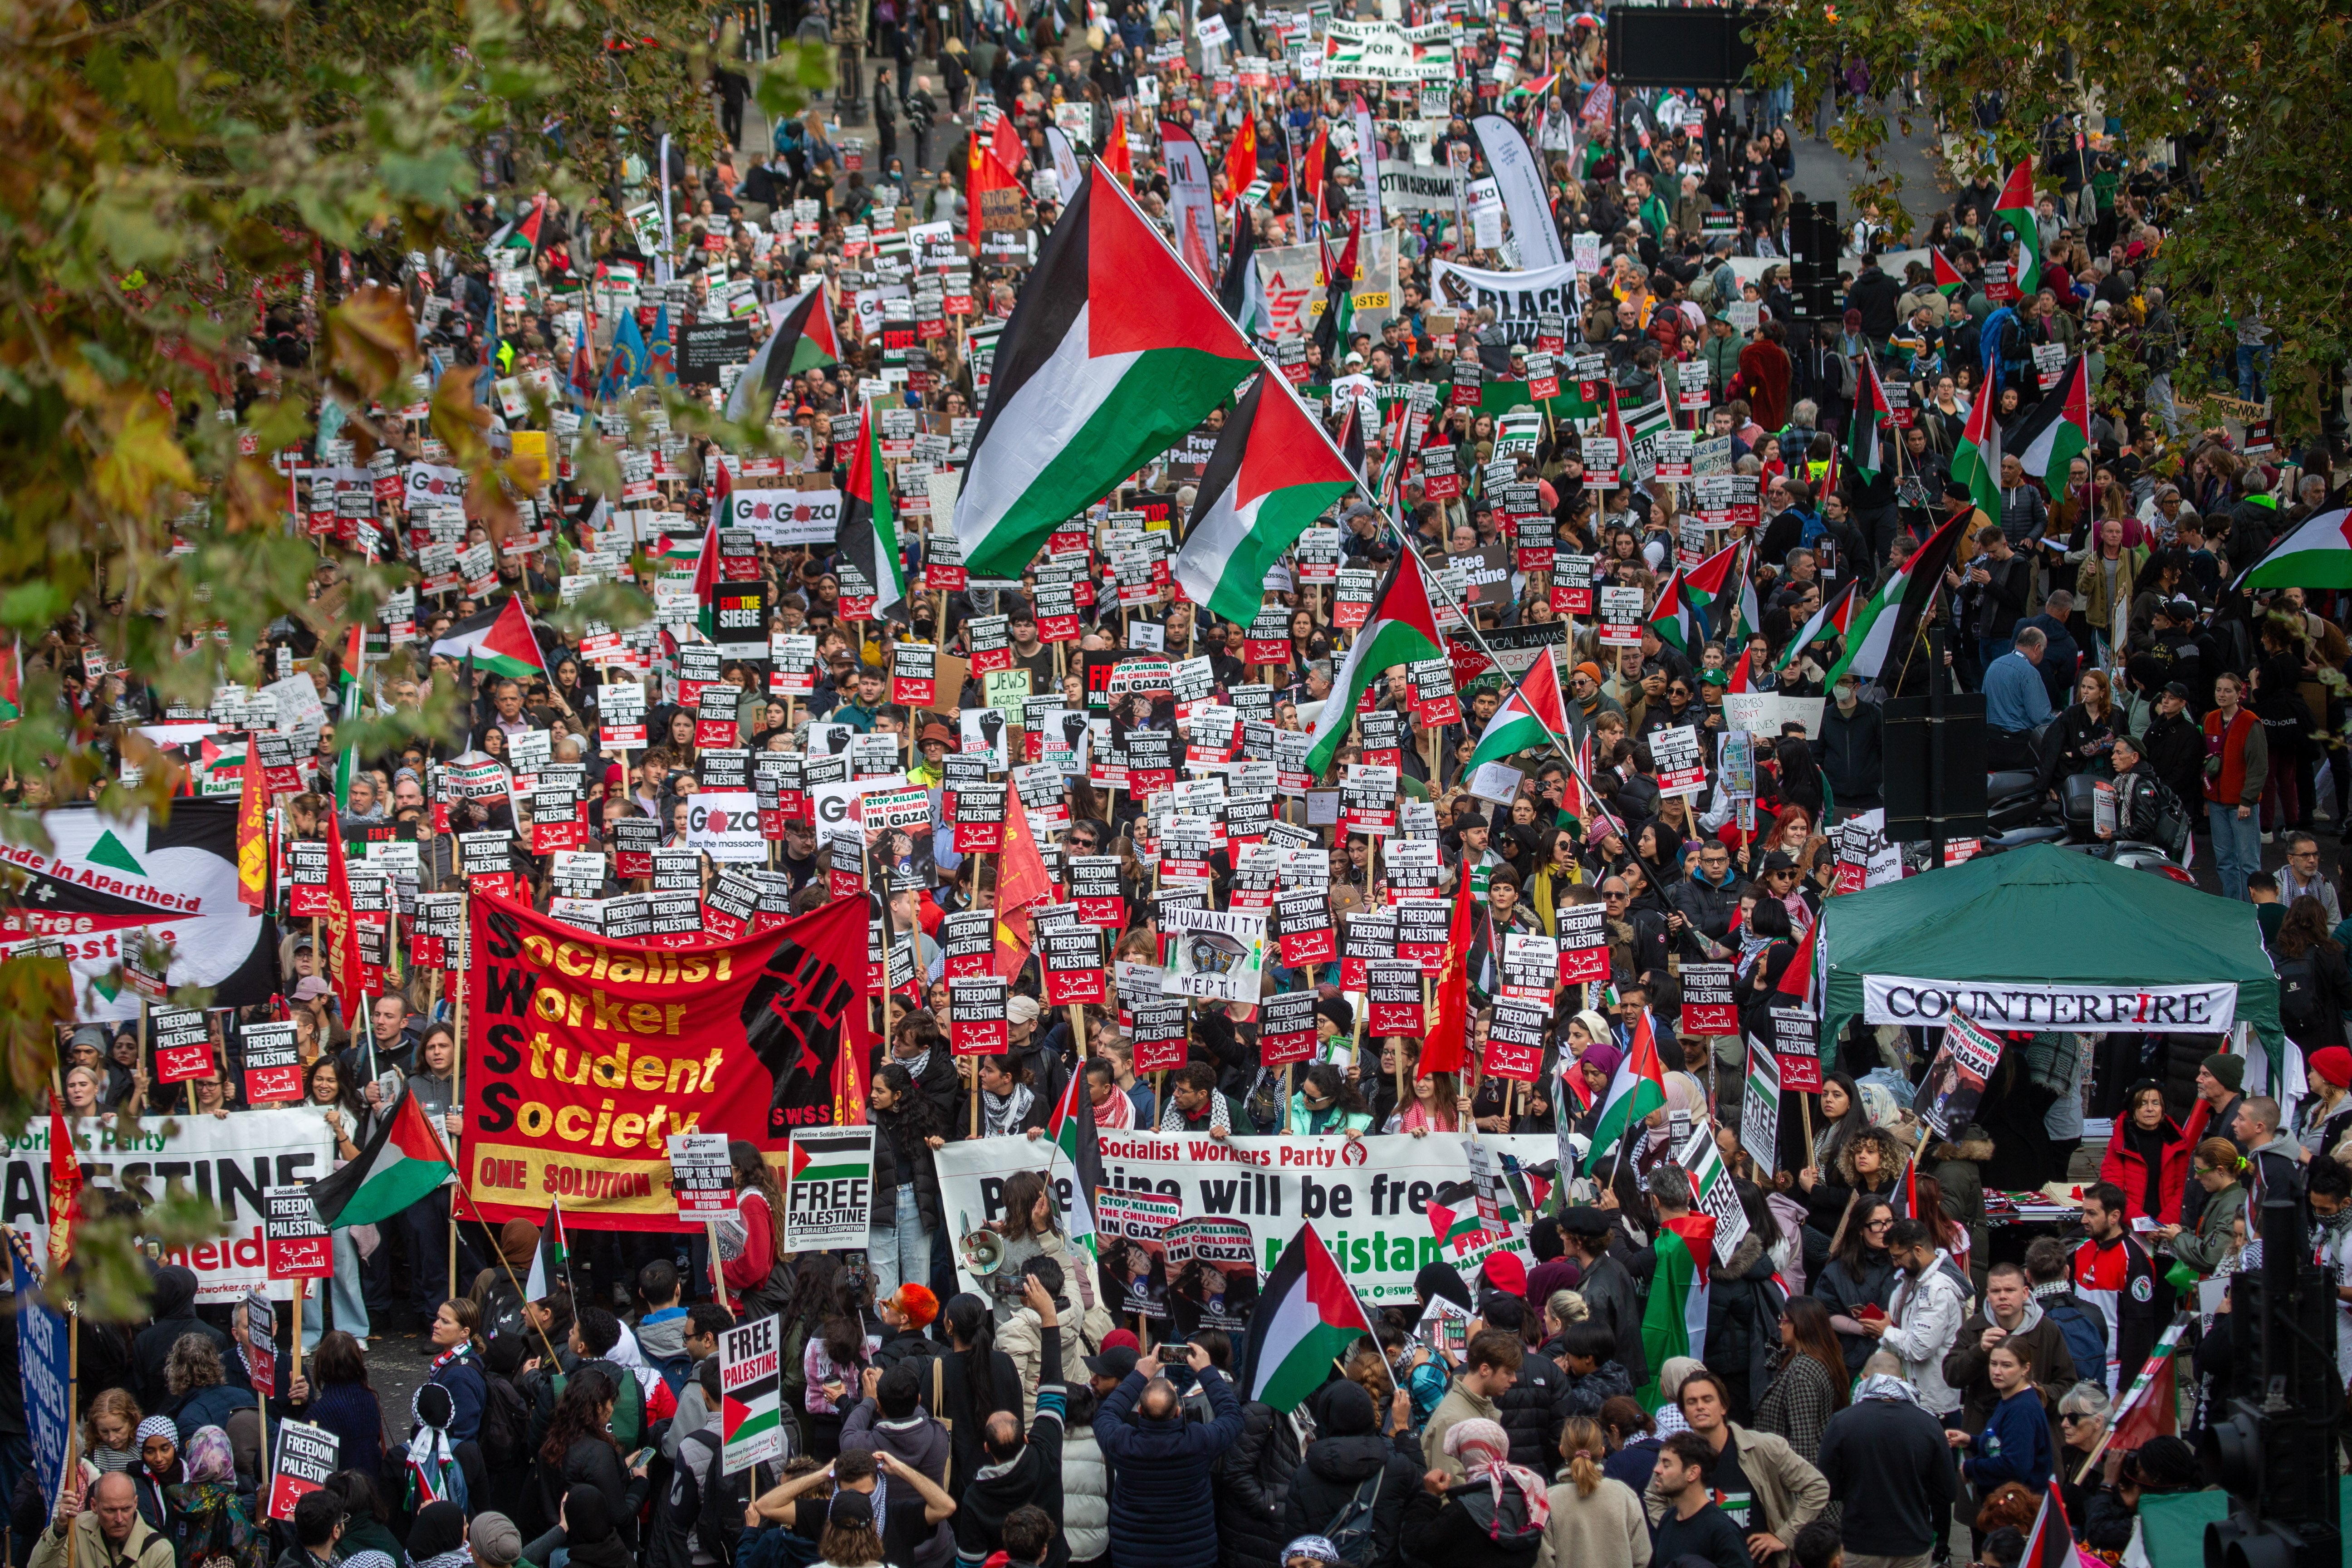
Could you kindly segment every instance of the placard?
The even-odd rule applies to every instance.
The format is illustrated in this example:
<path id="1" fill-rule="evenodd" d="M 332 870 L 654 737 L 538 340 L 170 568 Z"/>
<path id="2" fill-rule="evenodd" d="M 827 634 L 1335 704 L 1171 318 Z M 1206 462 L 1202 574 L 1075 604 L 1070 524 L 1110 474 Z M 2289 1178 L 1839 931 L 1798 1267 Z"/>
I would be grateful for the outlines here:
<path id="1" fill-rule="evenodd" d="M 873 1204 L 873 1126 L 793 1129 L 784 1184 L 785 1206 L 783 1250 L 794 1253 L 837 1248 L 863 1249 L 866 1246 Z"/>
<path id="2" fill-rule="evenodd" d="M 994 975 L 950 976 L 949 980 L 949 1036 L 951 1052 L 958 1056 L 997 1055 L 1006 1051 L 1010 1034 L 1008 1018 L 1009 984 L 1004 978 Z"/>
<path id="3" fill-rule="evenodd" d="M 1774 1034 L 1772 1044 L 1784 1089 L 1819 1094 L 1822 1082 L 1818 1041 L 1819 1021 L 1810 1010 L 1774 1007 L 1769 1010 Z"/>
<path id="4" fill-rule="evenodd" d="M 205 1013 L 201 1009 L 152 1009 L 148 1024 L 154 1050 L 156 1082 L 166 1085 L 212 1077 L 215 1060 Z"/>
<path id="5" fill-rule="evenodd" d="M 289 1523 L 293 1520 L 297 1504 L 303 1496 L 322 1489 L 340 1466 L 341 1437 L 325 1427 L 281 1417 L 270 1425 L 274 1447 L 274 1462 L 268 1499 L 268 1518 Z"/>
<path id="6" fill-rule="evenodd" d="M 264 1187 L 263 1192 L 263 1219 L 265 1266 L 268 1279 L 330 1279 L 333 1273 L 331 1233 L 319 1221 L 307 1184 Z"/>
<path id="7" fill-rule="evenodd" d="M 1777 1163 L 1780 1100 L 1783 1086 L 1779 1059 L 1771 1045 L 1750 1038 L 1748 1042 L 1748 1059 L 1742 1102 L 1740 1141 L 1759 1172 L 1774 1169 Z"/>
<path id="8" fill-rule="evenodd" d="M 672 1192 L 679 1219 L 692 1223 L 716 1220 L 736 1212 L 736 1200 L 727 1137 L 717 1133 L 668 1134 L 667 1146 L 671 1167 Z"/>
<path id="9" fill-rule="evenodd" d="M 722 1469 L 729 1473 L 782 1459 L 784 1452 L 781 1402 L 782 1380 L 780 1319 L 772 1315 L 721 1331 L 719 1339 L 722 1447 Z"/>
<path id="10" fill-rule="evenodd" d="M 1262 1066 L 1281 1067 L 1312 1058 L 1316 1050 L 1316 1006 L 1319 997 L 1312 991 L 1281 994 L 1265 999 L 1259 1016 L 1259 1054 Z"/>
<path id="11" fill-rule="evenodd" d="M 1682 1034 L 1708 1037 L 1738 1034 L 1739 1026 L 1733 990 L 1734 965 L 1729 963 L 1695 963 L 1685 961 L 1681 967 L 1682 997 L 1679 1024 Z"/>
<path id="12" fill-rule="evenodd" d="M 246 1104 L 256 1105 L 302 1099 L 304 1070 L 299 1058 L 294 1023 L 246 1024 L 241 1031 Z"/>

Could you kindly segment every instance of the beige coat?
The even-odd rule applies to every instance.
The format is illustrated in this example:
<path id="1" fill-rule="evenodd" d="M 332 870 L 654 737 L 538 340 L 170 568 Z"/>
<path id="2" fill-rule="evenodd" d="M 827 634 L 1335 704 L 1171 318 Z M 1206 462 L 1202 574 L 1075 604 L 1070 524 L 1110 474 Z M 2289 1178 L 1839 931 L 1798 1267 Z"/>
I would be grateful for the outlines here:
<path id="1" fill-rule="evenodd" d="M 113 1551 L 102 1538 L 96 1511 L 87 1510 L 74 1518 L 71 1559 L 78 1568 L 174 1568 L 174 1552 L 169 1539 L 150 1528 L 143 1517 L 135 1518 L 121 1552 Z M 68 1539 L 53 1525 L 41 1531 L 30 1556 L 28 1568 L 65 1568 L 69 1560 Z"/>
<path id="2" fill-rule="evenodd" d="M 1549 1491 L 1550 1515 L 1534 1568 L 1647 1568 L 1652 1555 L 1650 1525 L 1641 1498 L 1622 1481 L 1604 1477 L 1591 1497 L 1580 1496 L 1575 1485 L 1566 1481 Z"/>
<path id="3" fill-rule="evenodd" d="M 1421 1444 L 1425 1464 L 1444 1473 L 1450 1482 L 1463 1480 L 1467 1471 L 1458 1459 L 1444 1453 L 1444 1439 L 1453 1426 L 1468 1419 L 1482 1418 L 1499 1423 L 1498 1408 L 1493 1402 L 1466 1389 L 1458 1377 L 1436 1405 L 1423 1429 Z"/>

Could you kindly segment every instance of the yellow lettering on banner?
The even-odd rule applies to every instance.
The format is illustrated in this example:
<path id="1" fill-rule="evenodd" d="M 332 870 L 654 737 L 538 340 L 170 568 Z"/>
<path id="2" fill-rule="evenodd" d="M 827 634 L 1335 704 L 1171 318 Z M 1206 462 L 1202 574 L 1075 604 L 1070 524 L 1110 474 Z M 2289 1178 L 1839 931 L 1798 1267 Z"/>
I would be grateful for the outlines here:
<path id="1" fill-rule="evenodd" d="M 478 1141 L 465 1152 L 466 1176 L 471 1199 L 478 1205 L 502 1205 L 518 1213 L 542 1211 L 551 1197 L 581 1213 L 667 1222 L 676 1216 L 665 1142 L 656 1136 L 637 1143 L 629 1137 L 635 1117 L 613 1117 L 614 1148 L 655 1150 L 652 1158 L 546 1151 L 533 1146 Z M 788 1149 L 768 1152 L 768 1162 L 782 1172 L 789 1159 Z M 691 1131 L 692 1117 L 684 1125 Z"/>

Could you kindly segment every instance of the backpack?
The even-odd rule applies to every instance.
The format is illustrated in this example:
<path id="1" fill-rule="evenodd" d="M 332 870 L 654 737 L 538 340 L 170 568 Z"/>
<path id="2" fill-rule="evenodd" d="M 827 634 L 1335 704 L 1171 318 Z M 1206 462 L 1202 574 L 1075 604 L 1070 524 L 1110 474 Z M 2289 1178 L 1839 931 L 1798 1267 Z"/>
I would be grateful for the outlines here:
<path id="1" fill-rule="evenodd" d="M 523 1313 L 523 1303 L 518 1291 L 509 1281 L 501 1278 L 496 1280 L 488 1292 L 484 1307 L 481 1336 L 485 1342 L 505 1333 L 527 1340 L 532 1331 Z"/>
<path id="2" fill-rule="evenodd" d="M 485 1372 L 486 1394 L 478 1439 L 482 1451 L 486 1470 L 494 1471 L 530 1463 L 528 1437 L 529 1412 L 525 1400 L 509 1379 Z"/>
<path id="3" fill-rule="evenodd" d="M 1341 1561 L 1353 1565 L 1370 1562 L 1380 1551 L 1374 1529 L 1376 1506 L 1385 1477 L 1386 1463 L 1362 1484 L 1325 1527 L 1323 1534 L 1338 1551 Z"/>
<path id="4" fill-rule="evenodd" d="M 2081 1377 L 2089 1375 L 2106 1365 L 2105 1324 L 2070 1296 L 2060 1300 L 2044 1300 L 2044 1315 L 2057 1325 Z"/>
<path id="5" fill-rule="evenodd" d="M 2283 1022 L 2299 1027 L 2317 1022 L 2321 1010 L 2321 986 L 2315 961 L 2307 952 L 2304 956 L 2283 963 L 2278 969 L 2278 1005 Z"/>

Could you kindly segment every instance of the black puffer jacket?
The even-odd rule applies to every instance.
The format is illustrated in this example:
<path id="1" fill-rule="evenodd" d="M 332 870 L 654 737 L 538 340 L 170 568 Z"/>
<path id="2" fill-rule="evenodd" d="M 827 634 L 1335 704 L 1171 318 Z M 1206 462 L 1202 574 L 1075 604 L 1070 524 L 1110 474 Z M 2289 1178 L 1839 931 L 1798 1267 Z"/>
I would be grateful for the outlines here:
<path id="1" fill-rule="evenodd" d="M 1537 1353 L 1525 1356 L 1514 1385 L 1495 1398 L 1498 1421 L 1510 1437 L 1510 1462 L 1523 1466 L 1549 1479 L 1556 1465 L 1556 1440 L 1567 1416 L 1570 1394 L 1566 1376 L 1550 1358 Z"/>
<path id="2" fill-rule="evenodd" d="M 1410 1455 L 1375 1433 L 1324 1436 L 1307 1446 L 1303 1460 L 1292 1477 L 1285 1507 L 1284 1528 L 1286 1540 L 1311 1533 L 1323 1534 L 1375 1472 L 1385 1472 L 1373 1500 L 1375 1553 L 1363 1568 L 1394 1568 L 1399 1561 L 1400 1521 L 1408 1496 L 1421 1489 L 1423 1468 L 1416 1447 Z"/>
<path id="3" fill-rule="evenodd" d="M 1213 1478 L 1221 1559 L 1223 1568 L 1280 1568 L 1283 1547 L 1294 1537 L 1280 1529 L 1288 1492 L 1301 1458 L 1296 1426 L 1288 1415 L 1254 1400 L 1242 1405 L 1244 1425 L 1241 1438 L 1218 1459 Z"/>
<path id="4" fill-rule="evenodd" d="M 1752 1234 L 1743 1238 L 1726 1265 L 1710 1267 L 1705 1365 L 1730 1384 L 1733 1420 L 1744 1424 L 1770 1381 L 1765 1359 L 1778 1342 L 1777 1323 L 1782 1295 L 1772 1284 L 1773 1265 L 1759 1238 Z"/>

